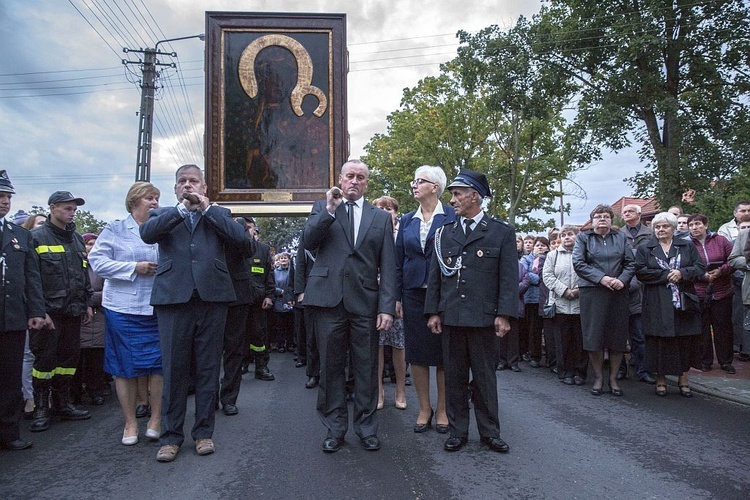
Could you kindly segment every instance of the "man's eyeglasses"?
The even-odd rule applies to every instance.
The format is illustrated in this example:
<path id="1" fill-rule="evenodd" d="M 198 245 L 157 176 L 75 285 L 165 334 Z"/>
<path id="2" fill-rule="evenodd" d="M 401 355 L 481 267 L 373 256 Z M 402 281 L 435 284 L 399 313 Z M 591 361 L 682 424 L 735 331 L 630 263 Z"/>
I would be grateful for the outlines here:
<path id="1" fill-rule="evenodd" d="M 607 219 L 611 219 L 610 215 L 608 214 L 597 214 L 592 217 L 593 220 L 600 220 Z"/>
<path id="2" fill-rule="evenodd" d="M 436 183 L 423 178 L 419 178 L 412 180 L 411 183 L 412 186 L 417 186 L 426 183 L 432 184 L 436 184 Z"/>

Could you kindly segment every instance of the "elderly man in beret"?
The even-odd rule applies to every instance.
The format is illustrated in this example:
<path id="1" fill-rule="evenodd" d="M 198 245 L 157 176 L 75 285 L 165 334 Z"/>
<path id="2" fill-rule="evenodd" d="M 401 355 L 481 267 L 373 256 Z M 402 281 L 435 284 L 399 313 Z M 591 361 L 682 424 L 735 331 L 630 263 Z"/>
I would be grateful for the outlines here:
<path id="1" fill-rule="evenodd" d="M 442 335 L 449 428 L 450 436 L 444 444 L 445 451 L 458 451 L 466 444 L 469 430 L 469 392 L 473 403 L 481 442 L 495 452 L 507 452 L 510 448 L 500 437 L 497 387 L 495 369 L 498 337 L 503 337 L 510 329 L 509 318 L 517 315 L 518 268 L 514 229 L 506 223 L 488 216 L 483 211 L 483 201 L 489 199 L 491 193 L 485 174 L 462 168 L 460 173 L 448 187 L 452 196 L 450 202 L 455 209 L 457 219 L 441 227 L 435 235 L 435 250 L 430 268 L 425 305 L 425 312 L 431 332 Z M 469 372 L 474 376 L 469 382 Z"/>

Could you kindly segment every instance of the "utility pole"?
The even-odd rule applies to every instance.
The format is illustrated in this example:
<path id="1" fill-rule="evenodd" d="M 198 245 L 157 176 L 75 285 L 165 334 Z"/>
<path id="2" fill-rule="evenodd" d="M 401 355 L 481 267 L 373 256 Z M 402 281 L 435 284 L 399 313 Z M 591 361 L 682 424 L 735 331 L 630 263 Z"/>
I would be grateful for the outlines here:
<path id="1" fill-rule="evenodd" d="M 138 64 L 142 72 L 141 91 L 141 101 L 139 115 L 139 125 L 136 170 L 135 181 L 150 181 L 153 119 L 155 94 L 157 87 L 156 83 L 160 73 L 156 67 L 163 66 L 176 68 L 175 62 L 165 63 L 159 62 L 156 56 L 168 56 L 172 58 L 177 58 L 176 52 L 160 52 L 158 48 L 159 44 L 179 40 L 194 38 L 205 39 L 205 35 L 201 34 L 158 41 L 154 48 L 138 49 L 123 48 L 124 53 L 140 53 L 144 55 L 143 60 L 133 61 L 123 59 L 121 64 Z"/>

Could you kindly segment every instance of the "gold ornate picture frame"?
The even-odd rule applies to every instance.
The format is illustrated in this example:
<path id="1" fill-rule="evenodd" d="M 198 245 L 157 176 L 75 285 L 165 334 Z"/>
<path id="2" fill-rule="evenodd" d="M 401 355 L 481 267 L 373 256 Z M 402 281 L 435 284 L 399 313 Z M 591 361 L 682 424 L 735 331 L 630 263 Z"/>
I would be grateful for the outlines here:
<path id="1" fill-rule="evenodd" d="M 346 118 L 346 76 L 347 72 L 345 14 L 326 14 L 206 12 L 206 177 L 210 199 L 230 208 L 236 213 L 275 214 L 307 214 L 314 200 L 322 198 L 327 190 L 336 183 L 340 167 L 348 158 L 348 138 Z"/>

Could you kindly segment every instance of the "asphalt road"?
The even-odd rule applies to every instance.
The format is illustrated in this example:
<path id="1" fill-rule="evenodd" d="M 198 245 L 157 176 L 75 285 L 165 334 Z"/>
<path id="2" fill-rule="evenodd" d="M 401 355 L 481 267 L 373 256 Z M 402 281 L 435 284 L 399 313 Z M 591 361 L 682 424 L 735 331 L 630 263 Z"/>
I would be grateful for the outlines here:
<path id="1" fill-rule="evenodd" d="M 415 499 L 481 498 L 736 499 L 750 499 L 750 407 L 697 393 L 692 399 L 681 398 L 671 386 L 668 398 L 653 396 L 653 386 L 624 380 L 625 398 L 590 396 L 588 387 L 562 386 L 548 370 L 525 368 L 522 373 L 498 372 L 502 436 L 512 448 L 509 454 L 492 453 L 480 444 L 474 427 L 468 445 L 458 453 L 448 453 L 441 449 L 445 436 L 434 431 L 417 435 L 411 431 L 418 411 L 413 387 L 406 388 L 409 408 L 403 412 L 393 407 L 393 385 L 386 383 L 386 407 L 380 412 L 382 449 L 376 452 L 364 452 L 351 429 L 342 451 L 328 455 L 319 450 L 326 433 L 315 412 L 316 390 L 305 390 L 303 369 L 294 368 L 291 354 L 273 354 L 270 366 L 278 380 L 265 383 L 245 375 L 239 402 L 240 414 L 229 418 L 218 412 L 215 432 L 216 454 L 198 457 L 189 438 L 174 463 L 164 464 L 154 461 L 158 445 L 144 440 L 145 420 L 140 420 L 142 441 L 131 448 L 120 445 L 123 421 L 114 395 L 101 407 L 90 407 L 92 419 L 82 422 L 55 422 L 47 432 L 22 434 L 35 442 L 31 451 L 0 452 L 0 498 L 150 499 L 155 498 L 216 499 L 236 498 Z"/>

